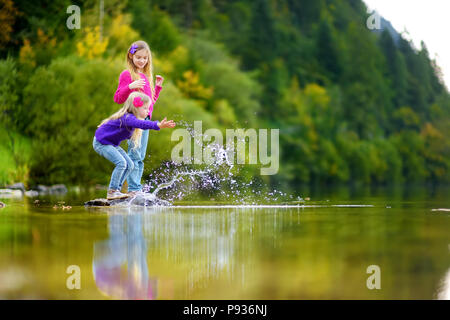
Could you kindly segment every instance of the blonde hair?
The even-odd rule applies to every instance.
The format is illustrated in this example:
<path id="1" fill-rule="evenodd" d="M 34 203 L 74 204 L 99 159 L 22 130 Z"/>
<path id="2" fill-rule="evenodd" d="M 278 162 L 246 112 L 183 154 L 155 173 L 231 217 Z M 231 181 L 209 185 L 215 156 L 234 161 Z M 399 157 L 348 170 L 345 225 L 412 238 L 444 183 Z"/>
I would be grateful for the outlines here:
<path id="1" fill-rule="evenodd" d="M 138 80 L 141 78 L 133 61 L 133 55 L 138 51 L 143 49 L 147 50 L 148 57 L 148 61 L 146 65 L 145 65 L 143 69 L 143 73 L 147 76 L 149 80 L 152 97 L 154 97 L 154 88 L 153 75 L 152 54 L 149 46 L 144 40 L 139 40 L 132 43 L 128 49 L 126 57 L 126 63 L 129 71 L 133 80 L 133 81 Z M 133 45 L 137 46 L 135 53 L 131 53 L 130 50 Z"/>
<path id="2" fill-rule="evenodd" d="M 128 113 L 132 113 L 136 118 L 139 118 L 138 112 L 138 108 L 133 105 L 133 99 L 140 96 L 144 104 L 141 108 L 148 106 L 150 103 L 150 97 L 142 92 L 131 92 L 121 109 L 109 117 L 103 120 L 98 126 L 99 127 L 104 124 L 111 120 L 121 119 L 120 118 Z M 134 149 L 140 146 L 141 137 L 142 135 L 142 129 L 134 128 L 134 131 L 130 139 L 133 143 L 134 147 L 132 148 Z M 121 122 L 120 126 L 122 126 L 122 120 Z"/>

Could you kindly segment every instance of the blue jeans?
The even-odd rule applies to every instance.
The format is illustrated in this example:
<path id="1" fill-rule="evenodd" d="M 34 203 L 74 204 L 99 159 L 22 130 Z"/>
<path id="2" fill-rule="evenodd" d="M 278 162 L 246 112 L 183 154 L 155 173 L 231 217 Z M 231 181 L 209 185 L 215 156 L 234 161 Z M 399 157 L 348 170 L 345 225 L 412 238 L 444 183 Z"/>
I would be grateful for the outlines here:
<path id="1" fill-rule="evenodd" d="M 110 161 L 116 165 L 112 173 L 110 182 L 109 187 L 110 190 L 121 190 L 124 182 L 134 167 L 133 161 L 129 158 L 125 151 L 119 146 L 107 145 L 102 144 L 94 137 L 93 143 L 93 147 L 96 152 Z"/>
<path id="2" fill-rule="evenodd" d="M 149 130 L 143 130 L 141 139 L 140 146 L 134 149 L 134 144 L 132 140 L 128 140 L 128 154 L 129 158 L 133 161 L 134 168 L 129 175 L 127 180 L 128 184 L 128 192 L 135 191 L 141 191 L 142 189 L 141 179 L 143 174 L 144 166 L 144 161 L 146 154 L 149 136 Z M 148 117 L 145 119 L 149 119 Z"/>

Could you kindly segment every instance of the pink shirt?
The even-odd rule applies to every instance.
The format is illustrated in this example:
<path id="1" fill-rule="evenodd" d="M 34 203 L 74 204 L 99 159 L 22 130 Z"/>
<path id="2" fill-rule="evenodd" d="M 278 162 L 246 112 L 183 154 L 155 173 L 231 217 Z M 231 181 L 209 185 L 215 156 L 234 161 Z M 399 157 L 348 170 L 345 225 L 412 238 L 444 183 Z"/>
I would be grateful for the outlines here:
<path id="1" fill-rule="evenodd" d="M 114 101 L 119 104 L 123 104 L 127 99 L 130 93 L 134 91 L 138 91 L 138 89 L 129 89 L 129 85 L 133 82 L 130 72 L 127 70 L 125 70 L 120 74 L 118 87 L 114 96 Z M 153 106 L 158 98 L 162 87 L 158 85 L 155 88 L 155 95 L 156 96 L 152 97 L 150 85 L 149 81 L 146 75 L 142 73 L 139 73 L 141 77 L 145 80 L 145 84 L 143 88 L 144 93 L 148 95 L 152 101 L 150 104 L 148 117 L 149 116 L 150 120 L 152 116 Z"/>

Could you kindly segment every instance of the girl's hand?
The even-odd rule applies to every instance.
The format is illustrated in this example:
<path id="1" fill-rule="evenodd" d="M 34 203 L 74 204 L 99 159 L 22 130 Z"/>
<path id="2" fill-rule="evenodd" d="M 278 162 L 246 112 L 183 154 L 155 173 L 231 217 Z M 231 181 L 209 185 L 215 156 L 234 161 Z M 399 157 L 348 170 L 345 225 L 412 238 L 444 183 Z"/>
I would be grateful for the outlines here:
<path id="1" fill-rule="evenodd" d="M 145 80 L 144 79 L 140 79 L 135 81 L 130 84 L 129 85 L 129 89 L 141 89 L 143 88 L 145 84 Z"/>
<path id="2" fill-rule="evenodd" d="M 157 123 L 158 127 L 162 129 L 163 128 L 171 128 L 175 127 L 175 122 L 172 120 L 167 121 L 165 116 L 165 118 L 160 122 Z"/>
<path id="3" fill-rule="evenodd" d="M 158 86 L 162 86 L 162 84 L 164 80 L 164 78 L 162 76 L 158 75 L 156 75 L 156 85 Z"/>

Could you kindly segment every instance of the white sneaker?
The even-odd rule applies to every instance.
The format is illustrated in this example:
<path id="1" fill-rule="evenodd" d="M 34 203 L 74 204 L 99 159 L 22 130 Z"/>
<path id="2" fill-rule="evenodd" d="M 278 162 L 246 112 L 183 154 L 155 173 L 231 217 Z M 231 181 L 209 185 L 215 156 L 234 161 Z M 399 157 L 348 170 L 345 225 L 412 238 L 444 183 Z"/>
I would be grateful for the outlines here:
<path id="1" fill-rule="evenodd" d="M 132 191 L 128 192 L 128 196 L 133 197 L 138 195 L 142 195 L 141 196 L 145 195 L 145 193 L 143 191 L 139 190 L 137 191 Z"/>
<path id="2" fill-rule="evenodd" d="M 116 190 L 108 190 L 107 195 L 107 200 L 111 200 L 127 198 L 130 196 L 127 194 L 121 193 L 120 191 Z"/>

